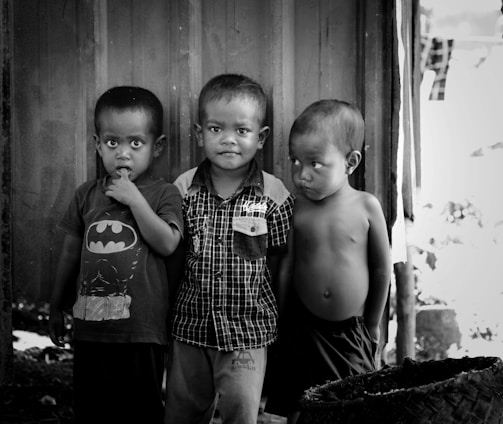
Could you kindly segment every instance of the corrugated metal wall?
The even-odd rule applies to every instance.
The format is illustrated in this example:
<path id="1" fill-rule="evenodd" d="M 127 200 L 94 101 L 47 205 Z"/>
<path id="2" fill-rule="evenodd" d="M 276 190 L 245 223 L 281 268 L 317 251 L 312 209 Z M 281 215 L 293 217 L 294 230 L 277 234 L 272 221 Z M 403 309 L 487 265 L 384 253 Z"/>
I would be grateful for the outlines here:
<path id="1" fill-rule="evenodd" d="M 93 105 L 100 93 L 108 87 L 121 84 L 141 85 L 155 92 L 165 106 L 165 129 L 169 144 L 156 166 L 157 173 L 170 180 L 202 159 L 192 134 L 198 93 L 205 82 L 214 75 L 225 72 L 244 73 L 259 81 L 269 96 L 268 120 L 273 130 L 261 159 L 265 169 L 283 178 L 290 187 L 287 140 L 289 129 L 295 116 L 310 103 L 321 98 L 335 97 L 354 102 L 362 108 L 367 122 L 365 164 L 354 182 L 379 196 L 387 210 L 389 197 L 392 99 L 391 93 L 392 19 L 393 1 L 360 0 L 30 0 L 13 0 L 12 97 L 13 128 L 12 145 L 13 280 L 15 292 L 33 299 L 48 299 L 61 238 L 55 227 L 77 185 L 97 175 L 96 157 L 91 139 L 93 132 Z"/>

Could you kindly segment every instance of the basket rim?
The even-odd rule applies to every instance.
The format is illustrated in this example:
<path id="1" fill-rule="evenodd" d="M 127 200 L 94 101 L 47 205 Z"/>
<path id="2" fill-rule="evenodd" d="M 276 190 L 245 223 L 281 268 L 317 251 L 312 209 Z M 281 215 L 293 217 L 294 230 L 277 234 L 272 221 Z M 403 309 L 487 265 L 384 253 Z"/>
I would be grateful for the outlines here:
<path id="1" fill-rule="evenodd" d="M 333 399 L 318 399 L 309 396 L 316 395 L 316 391 L 338 386 L 344 382 L 347 383 L 348 379 L 357 380 L 365 375 L 369 378 L 369 374 L 376 375 L 380 373 L 383 375 L 390 375 L 394 372 L 404 368 L 404 363 L 374 372 L 347 377 L 346 379 L 333 381 L 314 386 L 306 390 L 300 401 L 302 406 L 307 406 L 330 407 L 343 404 L 346 405 L 356 404 L 369 401 L 375 399 L 385 399 L 399 395 L 412 394 L 422 392 L 426 389 L 443 388 L 452 388 L 466 384 L 466 380 L 475 378 L 481 374 L 497 367 L 503 367 L 503 360 L 499 357 L 485 356 L 470 357 L 466 356 L 462 358 L 446 358 L 446 360 L 433 360 L 420 362 L 405 358 L 415 364 L 438 363 L 448 360 L 451 361 L 470 361 L 474 363 L 479 362 L 487 362 L 487 366 L 481 369 L 475 369 L 463 371 L 454 374 L 450 377 L 442 380 L 410 387 L 394 389 L 382 392 L 370 392 L 364 391 L 352 398 L 348 399 L 343 398 Z"/>

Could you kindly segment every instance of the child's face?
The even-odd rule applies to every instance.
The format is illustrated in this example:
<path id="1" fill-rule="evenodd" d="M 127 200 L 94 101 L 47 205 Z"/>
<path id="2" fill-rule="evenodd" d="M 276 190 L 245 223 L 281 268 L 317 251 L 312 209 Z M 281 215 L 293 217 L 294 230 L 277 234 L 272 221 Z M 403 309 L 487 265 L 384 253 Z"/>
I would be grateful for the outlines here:
<path id="1" fill-rule="evenodd" d="M 211 162 L 213 167 L 226 171 L 247 171 L 249 162 L 253 159 L 257 151 L 263 148 L 264 143 L 269 131 L 269 127 L 261 127 L 259 121 L 259 112 L 257 102 L 251 99 L 238 97 L 229 101 L 224 99 L 208 102 L 205 107 L 204 117 L 200 125 L 195 125 L 199 145 L 204 148 L 205 154 Z"/>
<path id="2" fill-rule="evenodd" d="M 291 169 L 292 180 L 297 190 L 302 193 L 309 199 L 315 201 L 321 200 L 332 195 L 337 192 L 348 183 L 348 168 L 347 157 L 339 149 L 324 131 L 313 132 L 313 133 L 293 135 L 290 141 L 289 148 L 289 153 L 292 164 Z"/>
<path id="3" fill-rule="evenodd" d="M 113 178 L 119 178 L 121 169 L 127 169 L 130 181 L 135 181 L 149 169 L 154 157 L 158 156 L 162 150 L 164 140 L 164 136 L 155 139 L 151 131 L 151 125 L 150 116 L 142 110 L 120 110 L 106 109 L 99 115 L 99 125 L 100 133 L 94 136 L 97 150 L 103 161 L 104 166 L 108 174 Z"/>

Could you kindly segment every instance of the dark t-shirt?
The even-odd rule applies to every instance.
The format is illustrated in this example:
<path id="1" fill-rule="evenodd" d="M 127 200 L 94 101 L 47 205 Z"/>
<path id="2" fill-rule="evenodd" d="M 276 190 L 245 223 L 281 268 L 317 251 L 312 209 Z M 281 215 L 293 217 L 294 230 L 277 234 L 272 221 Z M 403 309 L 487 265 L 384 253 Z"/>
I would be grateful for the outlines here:
<path id="1" fill-rule="evenodd" d="M 168 344 L 168 322 L 169 290 L 166 269 L 165 258 L 153 251 L 144 240 L 129 208 L 112 198 L 105 196 L 105 178 L 84 183 L 77 189 L 59 226 L 66 232 L 83 238 L 80 272 L 78 282 L 78 296 L 73 308 L 75 340 L 117 343 L 143 342 L 147 343 Z M 175 186 L 159 179 L 138 188 L 155 213 L 168 223 L 175 226 L 183 235 L 183 223 L 180 194 Z"/>

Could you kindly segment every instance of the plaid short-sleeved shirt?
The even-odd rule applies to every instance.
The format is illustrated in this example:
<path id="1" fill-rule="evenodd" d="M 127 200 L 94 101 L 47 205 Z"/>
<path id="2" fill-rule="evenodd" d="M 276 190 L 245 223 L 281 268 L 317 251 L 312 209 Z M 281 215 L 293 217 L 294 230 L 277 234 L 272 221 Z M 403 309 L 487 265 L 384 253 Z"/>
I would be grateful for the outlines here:
<path id="1" fill-rule="evenodd" d="M 271 284 L 271 277 L 265 256 L 286 251 L 286 240 L 292 218 L 293 197 L 279 179 L 259 169 L 258 164 L 254 161 L 247 176 L 235 195 L 225 200 L 218 196 L 212 186 L 209 170 L 210 163 L 206 159 L 200 166 L 184 173 L 175 182 L 184 197 L 183 208 L 186 230 L 187 249 L 184 278 L 177 295 L 173 316 L 172 334 L 175 339 L 186 343 L 228 351 L 263 347 L 273 342 L 277 336 L 277 307 Z"/>

